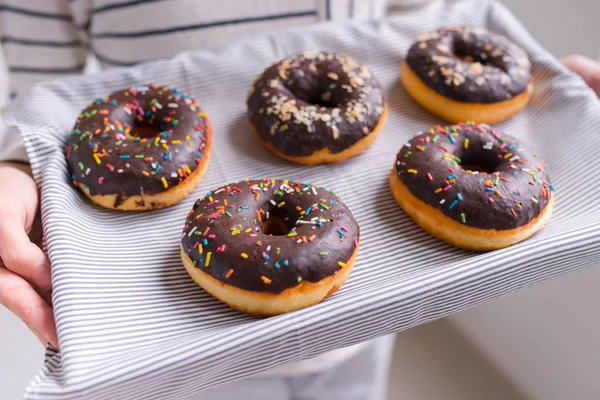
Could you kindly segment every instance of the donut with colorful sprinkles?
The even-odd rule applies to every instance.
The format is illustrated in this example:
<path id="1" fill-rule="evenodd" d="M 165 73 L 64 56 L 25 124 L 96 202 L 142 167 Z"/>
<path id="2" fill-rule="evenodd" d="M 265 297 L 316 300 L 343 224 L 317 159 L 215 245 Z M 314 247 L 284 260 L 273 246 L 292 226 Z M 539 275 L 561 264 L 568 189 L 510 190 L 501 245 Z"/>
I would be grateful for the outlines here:
<path id="1" fill-rule="evenodd" d="M 187 271 L 195 282 L 216 298 L 236 309 L 248 314 L 260 317 L 276 315 L 304 308 L 318 303 L 339 289 L 351 273 L 359 248 L 359 227 L 352 214 L 337 195 L 323 187 L 284 180 L 262 179 L 229 184 L 208 193 L 197 201 L 187 216 L 181 238 L 181 258 Z"/>
<path id="2" fill-rule="evenodd" d="M 390 183 L 393 194 L 398 203 L 414 221 L 430 234 L 455 246 L 478 251 L 485 251 L 503 248 L 526 239 L 542 228 L 550 218 L 554 203 L 554 187 L 551 183 L 546 164 L 538 155 L 525 147 L 513 136 L 508 136 L 486 124 L 468 122 L 450 126 L 439 126 L 426 130 L 412 138 L 397 154 L 396 163 L 390 175 Z"/>
<path id="3" fill-rule="evenodd" d="M 473 120 L 493 124 L 509 118 L 520 111 L 528 102 L 533 89 L 531 79 L 530 62 L 525 51 L 505 37 L 478 27 L 458 26 L 460 27 L 444 27 L 432 32 L 423 33 L 411 47 L 401 68 L 401 82 L 408 93 L 418 103 L 431 112 L 452 123 Z"/>
<path id="4" fill-rule="evenodd" d="M 163 208 L 176 203 L 188 195 L 202 179 L 208 166 L 212 134 L 210 122 L 195 100 L 173 88 L 153 85 L 139 85 L 117 91 L 102 99 L 97 99 L 81 112 L 66 145 L 65 152 L 73 184 L 95 203 L 107 208 L 125 210 L 142 210 Z"/>
<path id="5" fill-rule="evenodd" d="M 293 162 L 304 164 L 334 163 L 356 156 L 372 144 L 381 130 L 387 114 L 387 102 L 383 88 L 369 69 L 345 54 L 306 51 L 275 63 L 258 76 L 249 91 L 247 101 L 248 113 L 251 129 L 265 147 L 280 157 Z"/>

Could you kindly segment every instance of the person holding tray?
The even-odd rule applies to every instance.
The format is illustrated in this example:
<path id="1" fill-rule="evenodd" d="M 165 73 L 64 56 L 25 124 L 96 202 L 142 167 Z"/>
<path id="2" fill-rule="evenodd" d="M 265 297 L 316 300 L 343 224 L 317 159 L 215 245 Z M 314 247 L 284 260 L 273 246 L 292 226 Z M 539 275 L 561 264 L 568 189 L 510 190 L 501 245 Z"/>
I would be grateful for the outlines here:
<path id="1" fill-rule="evenodd" d="M 217 2 L 163 1 L 134 1 L 58 0 L 50 3 L 32 0 L 4 0 L 0 5 L 0 37 L 3 53 L 9 72 L 10 86 L 5 94 L 13 98 L 39 82 L 66 74 L 83 73 L 90 51 L 103 68 L 133 65 L 140 62 L 173 56 L 179 52 L 207 48 L 261 33 L 328 20 L 377 19 L 384 17 L 390 4 L 384 0 L 342 0 L 320 1 L 311 6 L 299 1 L 221 0 Z M 50 262 L 39 246 L 38 191 L 32 178 L 23 144 L 15 130 L 3 134 L 4 129 L 0 126 L 0 274 L 0 302 L 25 322 L 43 344 L 48 342 L 56 347 L 58 342 L 51 304 Z M 235 398 L 258 399 L 267 395 L 274 399 L 303 398 L 326 399 L 385 399 L 393 336 L 388 336 L 374 341 L 325 354 L 315 359 L 292 364 L 271 372 L 203 392 L 198 398 Z M 583 78 L 600 95 L 600 64 L 580 56 L 572 56 L 564 60 L 565 65 Z M 423 3 L 423 0 L 394 0 L 393 5 Z"/>

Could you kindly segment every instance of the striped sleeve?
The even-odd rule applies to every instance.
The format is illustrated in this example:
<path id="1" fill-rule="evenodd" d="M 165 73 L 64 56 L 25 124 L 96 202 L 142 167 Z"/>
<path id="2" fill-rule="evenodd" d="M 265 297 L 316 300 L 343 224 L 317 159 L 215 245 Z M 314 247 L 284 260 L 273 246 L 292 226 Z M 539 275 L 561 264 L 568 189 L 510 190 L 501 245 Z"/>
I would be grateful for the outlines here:
<path id="1" fill-rule="evenodd" d="M 67 0 L 0 0 L 0 41 L 3 61 L 8 72 L 7 84 L 0 87 L 0 96 L 11 100 L 19 94 L 39 82 L 67 74 L 79 73 L 83 71 L 87 55 L 86 27 L 75 23 Z M 16 131 L 2 127 L 0 131 L 0 160 L 6 160 L 27 162 L 28 160 L 22 140 Z M 80 4 L 88 1 L 81 0 Z"/>
<path id="2" fill-rule="evenodd" d="M 103 67 L 129 66 L 144 61 L 170 57 L 184 51 L 193 51 L 223 45 L 248 37 L 329 20 L 376 19 L 385 16 L 386 0 L 282 0 L 277 2 L 270 0 L 205 0 L 201 2 L 192 2 L 188 0 L 171 0 L 167 2 L 155 0 L 94 0 L 91 10 L 90 40 L 93 44 L 93 52 Z M 78 7 L 81 0 L 76 0 L 71 4 L 76 17 L 79 13 Z"/>
<path id="3" fill-rule="evenodd" d="M 84 39 L 78 32 L 78 28 L 73 19 L 67 0 L 0 0 L 0 40 L 4 57 L 9 73 L 9 94 L 11 98 L 15 97 L 18 93 L 31 87 L 36 83 L 62 75 L 83 72 L 87 55 L 87 46 Z"/>

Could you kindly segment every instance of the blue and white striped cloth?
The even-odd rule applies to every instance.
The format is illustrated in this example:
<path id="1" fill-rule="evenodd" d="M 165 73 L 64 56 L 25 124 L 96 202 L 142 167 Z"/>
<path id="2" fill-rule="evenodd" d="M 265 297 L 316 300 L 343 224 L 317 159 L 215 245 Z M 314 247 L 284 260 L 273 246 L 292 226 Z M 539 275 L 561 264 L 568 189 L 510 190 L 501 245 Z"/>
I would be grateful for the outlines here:
<path id="1" fill-rule="evenodd" d="M 595 190 L 600 184 L 600 174 L 596 173 L 600 117 L 600 104 L 588 87 L 541 48 L 502 5 L 483 1 L 439 2 L 414 12 L 380 23 L 327 24 L 290 30 L 213 50 L 184 54 L 173 59 L 108 71 L 99 75 L 68 78 L 38 85 L 8 109 L 5 120 L 24 137 L 35 178 L 42 189 L 42 213 L 54 287 L 54 301 L 61 352 L 51 356 L 27 390 L 27 399 L 151 399 L 176 398 L 298 360 L 428 322 L 556 276 L 596 266 L 600 259 L 600 211 Z M 441 25 L 477 24 L 507 35 L 526 49 L 532 61 L 536 92 L 525 111 L 499 127 L 535 145 L 548 164 L 557 190 L 554 217 L 541 232 L 525 242 L 503 250 L 482 254 L 456 249 L 424 233 L 397 207 L 386 181 L 397 150 L 416 132 L 441 122 L 415 104 L 401 88 L 398 78 L 400 62 L 417 34 Z M 361 248 L 354 272 L 344 287 L 330 299 L 311 308 L 273 318 L 258 320 L 239 313 L 211 298 L 190 280 L 179 260 L 179 233 L 189 207 L 199 195 L 225 182 L 265 176 L 317 183 L 336 190 L 350 207 L 361 226 Z M 169 84 L 194 95 L 214 124 L 213 156 L 206 178 L 195 193 L 179 205 L 163 210 L 140 213 L 115 212 L 94 206 L 70 186 L 62 146 L 80 109 L 93 99 L 131 84 L 151 82 Z M 245 112 L 245 94 L 253 78 L 275 59 L 306 49 L 324 49 L 348 53 L 371 68 L 389 94 L 389 118 L 377 142 L 361 156 L 340 164 L 308 167 L 286 163 L 274 157 L 257 142 L 249 130 Z"/>

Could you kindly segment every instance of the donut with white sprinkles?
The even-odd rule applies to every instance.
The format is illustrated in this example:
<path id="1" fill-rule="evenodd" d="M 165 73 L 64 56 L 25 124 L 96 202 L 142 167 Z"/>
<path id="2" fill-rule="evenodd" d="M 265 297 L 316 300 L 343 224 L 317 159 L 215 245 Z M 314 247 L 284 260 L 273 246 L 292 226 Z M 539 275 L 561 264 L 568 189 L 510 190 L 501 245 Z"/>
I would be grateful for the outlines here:
<path id="1" fill-rule="evenodd" d="M 302 164 L 317 164 L 338 162 L 357 155 L 368 148 L 374 141 L 382 128 L 387 112 L 387 101 L 382 87 L 369 69 L 345 54 L 307 51 L 274 63 L 256 78 L 248 94 L 248 116 L 252 130 L 264 146 L 282 158 Z"/>
<path id="2" fill-rule="evenodd" d="M 406 59 L 401 66 L 401 82 L 410 96 L 426 109 L 452 123 L 456 123 L 471 120 L 493 124 L 511 117 L 526 106 L 533 90 L 531 79 L 530 62 L 525 51 L 505 37 L 478 27 L 458 26 L 460 27 L 444 27 L 434 31 L 421 34 L 409 50 Z"/>

